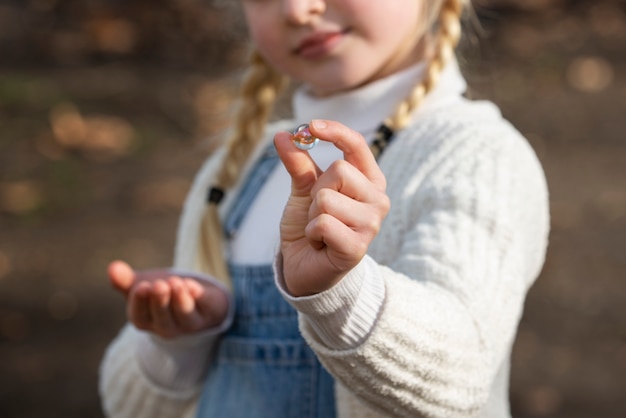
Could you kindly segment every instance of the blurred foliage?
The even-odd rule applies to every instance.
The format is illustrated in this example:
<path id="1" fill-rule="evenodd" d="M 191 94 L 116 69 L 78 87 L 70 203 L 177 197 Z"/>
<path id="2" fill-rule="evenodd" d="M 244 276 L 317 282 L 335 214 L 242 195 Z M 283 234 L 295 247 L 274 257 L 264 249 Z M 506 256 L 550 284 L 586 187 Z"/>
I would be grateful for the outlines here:
<path id="1" fill-rule="evenodd" d="M 237 1 L 230 0 L 4 0 L 0 5 L 0 65 L 24 65 L 41 64 L 65 66 L 114 60 L 163 66 L 191 67 L 211 67 L 218 61 L 230 61 L 237 56 L 246 32 Z M 568 12 L 594 4 L 607 3 L 625 7 L 625 0 L 596 0 L 592 2 L 584 0 L 472 0 L 478 15 L 485 23 L 512 14 L 544 14 Z"/>
<path id="2" fill-rule="evenodd" d="M 124 320 L 123 303 L 108 287 L 104 273 L 109 260 L 122 257 L 138 267 L 155 267 L 170 262 L 178 215 L 193 175 L 227 127 L 241 72 L 237 69 L 246 50 L 245 30 L 237 0 L 1 0 L 0 7 L 0 306 L 0 402 L 0 417 L 101 417 L 96 387 L 97 368 L 104 349 Z M 496 101 L 505 115 L 526 135 L 544 165 L 551 190 L 552 230 L 548 259 L 541 278 L 531 290 L 513 357 L 511 394 L 516 417 L 626 417 L 626 353 L 625 278 L 626 216 L 624 113 L 626 106 L 626 0 L 472 0 L 480 28 L 462 52 L 461 62 L 476 96 Z"/>
<path id="3" fill-rule="evenodd" d="M 0 48 L 2 65 L 27 65 L 31 64 L 74 65 L 113 59 L 159 65 L 189 66 L 196 65 L 210 65 L 217 60 L 228 60 L 233 48 L 245 32 L 235 6 L 226 0 L 136 0 L 132 1 L 114 0 L 4 0 L 0 5 Z"/>

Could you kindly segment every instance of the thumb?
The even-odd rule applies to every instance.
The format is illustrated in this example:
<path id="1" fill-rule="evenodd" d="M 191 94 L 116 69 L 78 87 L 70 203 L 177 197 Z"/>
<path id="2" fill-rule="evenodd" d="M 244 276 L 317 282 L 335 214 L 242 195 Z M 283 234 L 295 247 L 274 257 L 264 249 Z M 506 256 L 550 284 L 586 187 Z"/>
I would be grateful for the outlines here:
<path id="1" fill-rule="evenodd" d="M 292 141 L 292 134 L 288 132 L 278 132 L 274 138 L 274 143 L 280 158 L 292 179 L 292 195 L 301 196 L 308 196 L 313 185 L 321 173 L 321 171 L 308 153 L 295 147 Z"/>
<path id="2" fill-rule="evenodd" d="M 133 269 L 124 261 L 117 260 L 110 263 L 108 267 L 108 275 L 113 287 L 125 295 L 129 292 L 135 280 L 135 273 Z"/>

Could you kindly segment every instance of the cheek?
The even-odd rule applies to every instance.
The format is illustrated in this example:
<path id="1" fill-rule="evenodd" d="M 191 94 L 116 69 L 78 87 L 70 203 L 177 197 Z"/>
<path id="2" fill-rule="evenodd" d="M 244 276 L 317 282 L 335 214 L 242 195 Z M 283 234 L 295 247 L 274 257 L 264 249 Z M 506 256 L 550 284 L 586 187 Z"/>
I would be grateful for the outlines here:
<path id="1" fill-rule="evenodd" d="M 284 38 L 275 30 L 270 26 L 257 25 L 250 25 L 248 28 L 250 40 L 258 52 L 271 64 L 279 64 L 281 61 L 281 55 L 284 55 L 284 51 L 288 51 L 286 44 L 280 40 Z"/>
<path id="2" fill-rule="evenodd" d="M 262 47 L 266 42 L 265 38 L 268 36 L 262 25 L 260 25 L 257 23 L 248 23 L 247 28 L 248 26 L 248 33 L 249 37 L 253 44 L 259 48 L 263 48 Z"/>
<path id="3" fill-rule="evenodd" d="M 272 37 L 266 32 L 263 32 L 253 37 L 251 33 L 253 44 L 256 49 L 269 65 L 282 72 L 285 72 L 285 63 L 287 59 L 285 55 L 285 49 L 277 44 L 276 39 Z"/>
<path id="4" fill-rule="evenodd" d="M 419 1 L 413 0 L 408 1 L 404 0 L 389 0 L 385 2 L 374 1 L 367 7 L 351 11 L 352 15 L 357 17 L 357 24 L 361 23 L 362 29 L 366 32 L 370 32 L 370 36 L 374 38 L 391 38 L 400 36 L 399 32 L 403 33 L 410 32 L 419 32 L 419 28 L 422 24 L 423 13 L 422 9 L 423 7 Z"/>
<path id="5" fill-rule="evenodd" d="M 271 15 L 259 7 L 254 7 L 249 5 L 244 7 L 244 12 L 249 38 L 259 50 L 266 50 L 272 48 L 267 44 L 271 42 L 272 36 L 272 29 L 275 25 L 272 24 Z M 244 5 L 250 3 L 244 1 Z"/>

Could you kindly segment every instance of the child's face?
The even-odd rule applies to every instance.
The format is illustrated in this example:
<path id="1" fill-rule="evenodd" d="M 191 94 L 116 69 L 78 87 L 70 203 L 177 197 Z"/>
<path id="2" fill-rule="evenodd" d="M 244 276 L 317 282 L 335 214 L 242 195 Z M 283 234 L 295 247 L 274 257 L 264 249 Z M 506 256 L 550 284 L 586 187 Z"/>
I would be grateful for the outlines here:
<path id="1" fill-rule="evenodd" d="M 257 49 L 273 67 L 292 78 L 309 84 L 317 95 L 325 95 L 356 87 L 403 69 L 420 60 L 419 37 L 423 33 L 422 0 L 243 0 L 243 6 L 251 37 Z"/>

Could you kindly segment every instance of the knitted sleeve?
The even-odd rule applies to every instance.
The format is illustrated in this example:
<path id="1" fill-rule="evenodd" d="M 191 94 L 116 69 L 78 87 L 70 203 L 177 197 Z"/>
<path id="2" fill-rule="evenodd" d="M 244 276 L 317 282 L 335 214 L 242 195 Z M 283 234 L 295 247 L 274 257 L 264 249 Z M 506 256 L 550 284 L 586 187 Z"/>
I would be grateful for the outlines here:
<path id="1" fill-rule="evenodd" d="M 169 418 L 173 417 L 188 418 L 193 417 L 200 388 L 196 385 L 178 389 L 167 389 L 158 385 L 152 381 L 142 368 L 139 349 L 143 344 L 142 340 L 145 334 L 127 324 L 122 330 L 118 336 L 108 347 L 101 365 L 99 389 L 105 416 L 120 418 Z"/>
<path id="2" fill-rule="evenodd" d="M 198 333 L 169 340 L 164 339 L 148 332 L 138 330 L 128 323 L 109 347 L 101 364 L 100 383 L 100 392 L 106 416 L 123 417 L 139 417 L 143 416 L 176 417 L 183 416 L 196 400 L 206 374 L 215 342 L 219 336 L 232 322 L 232 307 L 226 320 L 217 327 Z M 156 416 L 154 410 L 162 411 Z"/>
<path id="3" fill-rule="evenodd" d="M 524 139 L 505 123 L 487 129 L 470 123 L 466 126 L 446 125 L 428 140 L 408 141 L 390 155 L 387 173 L 392 209 L 377 239 L 370 248 L 370 253 L 340 287 L 308 299 L 286 297 L 299 310 L 302 333 L 325 366 L 349 391 L 372 409 L 391 417 L 474 417 L 486 404 L 497 372 L 508 357 L 522 311 L 526 293 L 541 268 L 547 243 L 548 219 L 547 190 L 543 173 L 534 154 Z M 345 293 L 357 289 L 359 297 Z"/>

